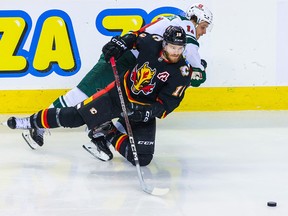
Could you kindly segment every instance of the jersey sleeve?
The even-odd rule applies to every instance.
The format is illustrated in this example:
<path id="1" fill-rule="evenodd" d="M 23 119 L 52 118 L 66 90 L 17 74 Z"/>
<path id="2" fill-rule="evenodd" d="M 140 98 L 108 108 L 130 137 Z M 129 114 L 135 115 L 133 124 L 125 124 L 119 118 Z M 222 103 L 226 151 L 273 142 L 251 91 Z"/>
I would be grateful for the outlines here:
<path id="1" fill-rule="evenodd" d="M 164 118 L 176 108 L 178 107 L 184 97 L 185 93 L 185 91 L 190 84 L 190 79 L 191 73 L 187 67 L 185 78 L 180 72 L 175 77 L 170 77 L 169 81 L 166 84 L 162 89 L 158 96 L 158 100 L 162 105 L 165 111 L 165 114 L 160 117 Z"/>
<path id="2" fill-rule="evenodd" d="M 143 31 L 147 32 L 151 34 L 157 34 L 162 36 L 164 33 L 166 29 L 169 25 L 171 25 L 170 21 L 166 18 L 168 17 L 161 16 L 163 17 L 160 17 L 154 22 L 143 27 L 142 30 Z"/>
<path id="3" fill-rule="evenodd" d="M 201 64 L 201 58 L 199 54 L 199 46 L 198 46 L 195 44 L 191 43 L 187 43 L 184 53 L 185 54 L 183 54 L 186 59 L 186 60 L 190 65 L 193 69 L 193 71 L 202 72 L 204 71 L 204 67 Z"/>

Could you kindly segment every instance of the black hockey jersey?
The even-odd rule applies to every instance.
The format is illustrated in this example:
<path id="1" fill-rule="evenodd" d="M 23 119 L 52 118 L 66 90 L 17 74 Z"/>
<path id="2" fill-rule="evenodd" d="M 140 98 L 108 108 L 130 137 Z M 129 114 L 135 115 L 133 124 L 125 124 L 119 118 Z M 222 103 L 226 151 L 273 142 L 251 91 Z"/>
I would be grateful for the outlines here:
<path id="1" fill-rule="evenodd" d="M 173 111 L 180 103 L 184 96 L 185 89 L 190 85 L 191 73 L 188 65 L 183 57 L 176 63 L 169 63 L 161 57 L 163 37 L 155 34 L 149 34 L 144 32 L 139 35 L 136 44 L 136 48 L 139 52 L 136 65 L 132 70 L 128 71 L 123 75 L 122 80 L 127 98 L 129 102 L 141 104 L 143 105 L 148 104 L 160 103 L 164 111 L 159 118 L 164 118 L 169 113 Z"/>

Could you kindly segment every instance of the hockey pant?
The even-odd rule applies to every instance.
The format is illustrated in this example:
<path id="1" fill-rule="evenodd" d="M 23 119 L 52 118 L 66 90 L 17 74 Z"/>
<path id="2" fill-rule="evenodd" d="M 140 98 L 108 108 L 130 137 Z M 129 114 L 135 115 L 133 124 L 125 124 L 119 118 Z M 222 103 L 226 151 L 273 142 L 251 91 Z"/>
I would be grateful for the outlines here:
<path id="1" fill-rule="evenodd" d="M 121 109 L 116 104 L 120 105 L 117 99 L 117 93 L 115 86 L 115 82 L 113 82 L 104 89 L 96 93 L 89 98 L 74 107 L 55 108 L 45 109 L 38 112 L 30 116 L 31 128 L 47 128 L 68 127 L 72 128 L 79 127 L 87 123 L 88 128 L 91 129 L 97 127 L 102 124 L 110 120 L 121 116 Z M 111 98 L 116 98 L 112 100 Z"/>

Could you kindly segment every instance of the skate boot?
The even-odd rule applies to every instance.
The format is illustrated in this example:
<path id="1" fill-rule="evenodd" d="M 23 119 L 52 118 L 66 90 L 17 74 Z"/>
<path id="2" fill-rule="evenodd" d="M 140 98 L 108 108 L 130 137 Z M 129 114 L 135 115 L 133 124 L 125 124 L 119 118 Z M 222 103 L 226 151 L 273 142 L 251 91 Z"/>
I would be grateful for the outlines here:
<path id="1" fill-rule="evenodd" d="M 93 138 L 92 137 L 91 142 L 95 145 L 83 145 L 83 148 L 89 152 L 91 154 L 98 159 L 102 161 L 108 161 L 112 159 L 113 157 L 113 155 L 107 144 L 107 142 L 104 136 L 99 136 L 101 137 Z"/>
<path id="2" fill-rule="evenodd" d="M 87 144 L 82 147 L 95 157 L 103 161 L 108 161 L 112 159 L 113 155 L 109 147 L 109 143 L 106 138 L 107 136 L 116 132 L 117 130 L 114 125 L 111 121 L 110 121 L 101 125 L 97 128 L 95 128 L 88 133 L 88 136 L 91 138 L 92 146 Z"/>
<path id="3" fill-rule="evenodd" d="M 44 142 L 44 137 L 45 129 L 40 129 L 32 128 L 34 129 L 29 129 L 29 131 L 24 131 L 22 134 L 22 136 L 31 149 L 33 149 L 33 150 L 39 147 L 43 146 Z"/>
<path id="4" fill-rule="evenodd" d="M 10 117 L 7 121 L 7 126 L 12 129 L 30 129 L 31 127 L 30 121 L 30 117 L 22 118 Z"/>
<path id="5" fill-rule="evenodd" d="M 89 137 L 92 139 L 93 138 L 101 137 L 102 136 L 106 137 L 108 135 L 112 133 L 115 133 L 117 130 L 113 123 L 111 121 L 107 121 L 109 122 L 104 123 L 98 127 L 93 129 L 89 131 L 88 136 Z"/>

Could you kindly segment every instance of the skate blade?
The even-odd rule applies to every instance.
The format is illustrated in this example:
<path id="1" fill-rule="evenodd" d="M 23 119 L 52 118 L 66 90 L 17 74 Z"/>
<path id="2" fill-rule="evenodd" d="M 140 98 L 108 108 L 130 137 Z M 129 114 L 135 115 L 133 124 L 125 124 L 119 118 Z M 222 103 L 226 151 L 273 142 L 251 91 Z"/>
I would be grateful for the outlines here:
<path id="1" fill-rule="evenodd" d="M 38 148 L 40 146 L 32 139 L 29 131 L 24 131 L 23 133 L 22 131 L 22 136 L 23 138 L 30 148 L 34 150 Z"/>
<path id="2" fill-rule="evenodd" d="M 7 121 L 3 122 L 0 123 L 0 124 L 4 126 L 7 126 L 8 127 Z"/>
<path id="3" fill-rule="evenodd" d="M 92 155 L 96 158 L 102 161 L 106 162 L 110 160 L 108 156 L 105 154 L 101 152 L 100 154 L 98 150 L 97 149 L 97 148 L 86 145 L 82 145 L 83 148 Z"/>

